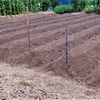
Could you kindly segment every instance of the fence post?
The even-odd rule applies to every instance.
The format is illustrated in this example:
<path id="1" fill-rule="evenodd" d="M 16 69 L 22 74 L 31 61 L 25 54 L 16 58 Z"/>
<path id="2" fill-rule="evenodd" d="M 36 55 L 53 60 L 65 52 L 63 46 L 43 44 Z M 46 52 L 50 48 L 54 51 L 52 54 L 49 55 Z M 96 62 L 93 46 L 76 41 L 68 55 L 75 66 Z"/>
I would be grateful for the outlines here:
<path id="1" fill-rule="evenodd" d="M 29 28 L 30 28 L 29 25 L 29 13 L 28 4 L 28 0 L 27 2 L 27 22 L 28 34 L 28 45 L 29 49 L 30 61 L 32 60 L 31 47 L 30 43 L 30 39 Z"/>
<path id="2" fill-rule="evenodd" d="M 66 66 L 68 69 L 68 28 L 66 26 Z"/>

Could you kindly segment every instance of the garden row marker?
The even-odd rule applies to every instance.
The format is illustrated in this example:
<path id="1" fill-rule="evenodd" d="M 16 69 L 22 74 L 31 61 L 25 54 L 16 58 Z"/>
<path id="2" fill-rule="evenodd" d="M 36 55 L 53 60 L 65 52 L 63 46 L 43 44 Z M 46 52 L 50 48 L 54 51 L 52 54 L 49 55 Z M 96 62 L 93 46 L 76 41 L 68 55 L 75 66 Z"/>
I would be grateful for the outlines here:
<path id="1" fill-rule="evenodd" d="M 68 69 L 68 28 L 66 26 L 66 66 Z"/>
<path id="2" fill-rule="evenodd" d="M 30 42 L 30 38 L 29 27 L 30 29 L 29 24 L 29 12 L 28 5 L 28 1 L 27 3 L 27 26 L 28 32 L 27 30 L 28 34 L 28 45 L 29 49 L 30 61 L 32 60 L 31 47 Z"/>

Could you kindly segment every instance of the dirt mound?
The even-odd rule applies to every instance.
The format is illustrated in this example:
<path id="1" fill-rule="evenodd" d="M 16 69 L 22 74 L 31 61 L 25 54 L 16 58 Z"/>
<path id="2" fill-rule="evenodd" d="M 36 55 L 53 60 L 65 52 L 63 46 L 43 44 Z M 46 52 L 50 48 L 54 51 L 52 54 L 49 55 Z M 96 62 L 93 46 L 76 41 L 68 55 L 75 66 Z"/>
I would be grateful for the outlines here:
<path id="1" fill-rule="evenodd" d="M 79 80 L 86 82 L 87 85 L 95 87 L 100 87 L 100 57 L 100 16 L 98 15 L 91 15 L 85 14 L 79 13 L 81 14 L 62 14 L 64 15 L 49 14 L 45 15 L 45 14 L 34 15 L 30 15 L 30 28 L 31 44 L 32 60 L 30 63 L 29 56 L 28 47 L 27 32 L 26 17 L 24 16 L 9 18 L 0 18 L 0 61 L 8 63 L 12 65 L 23 65 L 23 63 L 26 67 L 30 68 L 34 67 L 37 70 L 42 71 L 47 73 L 51 72 L 53 76 L 54 75 L 65 77 L 65 78 L 69 76 L 74 77 Z M 69 35 L 68 39 L 69 53 L 69 67 L 67 70 L 66 65 L 66 35 L 65 30 L 66 26 L 68 27 L 68 31 Z"/>

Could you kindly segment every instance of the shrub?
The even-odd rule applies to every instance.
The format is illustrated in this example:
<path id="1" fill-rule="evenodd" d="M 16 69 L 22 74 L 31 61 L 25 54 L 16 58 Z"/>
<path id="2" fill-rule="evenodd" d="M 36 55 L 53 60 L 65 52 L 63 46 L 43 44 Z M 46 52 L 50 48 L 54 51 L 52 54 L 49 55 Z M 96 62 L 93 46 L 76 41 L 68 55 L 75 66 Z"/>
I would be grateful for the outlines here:
<path id="1" fill-rule="evenodd" d="M 56 7 L 59 3 L 58 0 L 30 0 L 28 1 L 29 9 L 29 10 L 33 12 L 37 12 L 41 10 L 45 11 L 49 9 L 48 8 L 52 7 L 50 8 L 52 8 Z M 25 3 L 27 0 L 24 0 Z"/>
<path id="2" fill-rule="evenodd" d="M 41 5 L 43 11 L 49 10 L 48 9 L 51 5 L 51 1 L 49 0 L 42 0 Z"/>
<path id="3" fill-rule="evenodd" d="M 89 5 L 85 7 L 84 12 L 87 13 L 93 13 L 94 11 L 94 7 Z"/>
<path id="4" fill-rule="evenodd" d="M 94 12 L 98 14 L 100 14 L 100 7 L 94 7 Z"/>
<path id="5" fill-rule="evenodd" d="M 53 7 L 53 8 L 57 6 L 58 4 L 59 6 L 59 1 L 57 0 L 42 0 L 41 4 L 42 8 L 43 12 L 44 11 L 48 10 L 49 7 Z"/>
<path id="6" fill-rule="evenodd" d="M 59 5 L 59 1 L 57 0 L 49 0 L 51 1 L 51 5 L 53 8 Z"/>
<path id="7" fill-rule="evenodd" d="M 80 1 L 82 0 L 72 0 L 72 3 L 74 12 L 77 12 L 82 10 L 81 7 L 82 6 L 83 8 L 83 2 Z"/>
<path id="8" fill-rule="evenodd" d="M 1 15 L 7 15 L 18 14 L 22 13 L 25 9 L 25 7 L 22 1 L 20 0 L 0 0 L 0 11 Z"/>
<path id="9" fill-rule="evenodd" d="M 86 6 L 84 10 L 85 13 L 95 13 L 100 14 L 100 7 L 88 6 Z"/>
<path id="10" fill-rule="evenodd" d="M 100 0 L 92 0 L 92 5 L 94 5 L 96 7 L 100 7 Z"/>
<path id="11" fill-rule="evenodd" d="M 91 4 L 91 0 L 72 0 L 72 3 L 74 12 L 82 11 L 85 7 L 86 5 L 90 5 Z"/>
<path id="12" fill-rule="evenodd" d="M 25 0 L 24 1 L 24 2 L 27 7 L 27 1 L 28 3 L 29 11 L 34 12 L 35 13 L 40 11 L 41 9 L 41 0 L 27 0 L 29 1 Z"/>
<path id="13" fill-rule="evenodd" d="M 56 6 L 53 11 L 58 14 L 69 13 L 73 11 L 73 10 L 72 6 L 68 5 L 58 5 L 60 6 Z"/>

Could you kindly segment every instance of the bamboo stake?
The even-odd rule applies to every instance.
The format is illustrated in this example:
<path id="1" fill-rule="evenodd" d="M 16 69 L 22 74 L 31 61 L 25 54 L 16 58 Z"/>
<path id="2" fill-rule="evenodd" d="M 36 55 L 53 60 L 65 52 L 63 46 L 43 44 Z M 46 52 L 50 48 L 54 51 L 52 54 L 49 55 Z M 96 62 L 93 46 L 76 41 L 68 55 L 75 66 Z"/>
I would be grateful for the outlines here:
<path id="1" fill-rule="evenodd" d="M 68 69 L 68 28 L 66 26 L 66 66 Z"/>
<path id="2" fill-rule="evenodd" d="M 31 47 L 30 43 L 30 39 L 29 28 L 30 28 L 29 25 L 29 13 L 28 4 L 28 0 L 27 2 L 27 22 L 28 34 L 28 45 L 30 58 L 30 62 L 32 60 Z"/>

